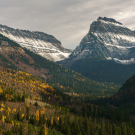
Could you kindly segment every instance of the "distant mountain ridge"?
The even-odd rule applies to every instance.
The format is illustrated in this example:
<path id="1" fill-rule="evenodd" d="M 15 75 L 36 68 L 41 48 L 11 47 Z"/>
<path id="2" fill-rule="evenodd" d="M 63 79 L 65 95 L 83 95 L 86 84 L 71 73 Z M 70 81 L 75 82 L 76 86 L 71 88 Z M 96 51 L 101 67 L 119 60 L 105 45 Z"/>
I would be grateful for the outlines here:
<path id="1" fill-rule="evenodd" d="M 38 54 L 47 59 L 54 61 L 58 61 L 62 60 L 66 58 L 71 54 L 72 50 L 64 48 L 61 44 L 61 42 L 57 40 L 54 36 L 46 34 L 46 33 L 35 31 L 37 32 L 32 32 L 27 30 L 23 30 L 15 29 L 8 27 L 4 25 L 0 25 L 0 33 L 3 35 L 16 42 L 23 47 L 25 47 L 30 50 Z"/>
<path id="2" fill-rule="evenodd" d="M 82 59 L 89 59 L 87 58 L 94 59 L 98 59 L 113 60 L 117 62 L 118 63 L 124 64 L 128 64 L 135 63 L 135 32 L 129 29 L 122 25 L 122 23 L 116 21 L 115 19 L 109 18 L 103 17 L 105 18 L 99 17 L 98 19 L 91 24 L 90 29 L 86 35 L 82 40 L 79 45 L 79 47 L 78 45 L 74 51 L 73 51 L 68 59 L 62 62 L 63 66 L 64 64 L 69 67 L 77 60 Z"/>

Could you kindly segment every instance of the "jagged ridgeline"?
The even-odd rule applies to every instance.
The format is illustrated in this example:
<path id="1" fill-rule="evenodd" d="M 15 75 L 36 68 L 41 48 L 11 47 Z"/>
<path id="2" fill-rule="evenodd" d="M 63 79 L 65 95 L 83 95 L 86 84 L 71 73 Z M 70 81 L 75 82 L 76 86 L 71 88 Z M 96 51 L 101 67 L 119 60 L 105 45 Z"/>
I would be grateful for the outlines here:
<path id="1" fill-rule="evenodd" d="M 9 68 L 22 70 L 26 72 L 30 73 L 45 80 L 56 88 L 64 92 L 71 92 L 87 94 L 88 93 L 94 95 L 94 94 L 99 95 L 107 95 L 114 94 L 118 89 L 120 87 L 112 84 L 102 83 L 98 83 L 87 78 L 68 68 L 66 68 L 48 60 L 22 47 L 18 44 L 5 37 L 2 35 L 0 35 L 0 61 L 0 65 L 4 67 L 8 67 Z"/>

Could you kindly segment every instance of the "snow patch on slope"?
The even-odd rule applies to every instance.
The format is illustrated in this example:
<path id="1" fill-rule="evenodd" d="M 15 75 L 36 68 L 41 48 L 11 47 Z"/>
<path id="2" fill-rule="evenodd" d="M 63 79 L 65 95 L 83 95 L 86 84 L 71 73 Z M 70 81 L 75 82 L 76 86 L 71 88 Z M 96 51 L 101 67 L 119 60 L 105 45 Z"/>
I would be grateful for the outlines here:
<path id="1" fill-rule="evenodd" d="M 126 65 L 126 64 L 130 64 L 135 63 L 134 57 L 133 59 L 132 57 L 130 60 L 121 60 L 117 58 L 114 58 L 108 57 L 107 60 L 112 60 L 112 58 L 115 62 Z"/>
<path id="2" fill-rule="evenodd" d="M 135 43 L 135 37 L 134 36 L 130 36 L 119 34 L 115 34 L 110 32 L 104 33 L 95 33 L 97 32 L 93 33 L 96 37 L 97 35 L 97 37 L 101 42 L 101 38 L 105 43 L 112 44 L 112 43 L 118 45 L 120 44 L 118 43 L 122 40 L 124 40 L 127 44 L 127 42 L 130 43 Z"/>
<path id="3" fill-rule="evenodd" d="M 126 27 L 118 23 L 114 23 L 109 21 L 99 20 L 102 22 L 107 24 L 111 24 L 115 26 L 124 27 L 124 28 Z"/>
<path id="4" fill-rule="evenodd" d="M 135 47 L 135 46 L 130 47 L 126 46 L 121 46 L 117 45 L 107 44 L 105 43 L 106 46 L 110 46 L 115 47 L 122 49 L 132 48 Z"/>

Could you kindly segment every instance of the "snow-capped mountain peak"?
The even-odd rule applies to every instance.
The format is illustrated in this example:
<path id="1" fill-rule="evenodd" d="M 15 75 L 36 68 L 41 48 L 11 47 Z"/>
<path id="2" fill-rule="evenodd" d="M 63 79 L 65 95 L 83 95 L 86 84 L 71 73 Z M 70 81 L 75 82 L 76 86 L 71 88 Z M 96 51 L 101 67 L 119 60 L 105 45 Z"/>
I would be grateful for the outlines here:
<path id="1" fill-rule="evenodd" d="M 45 33 L 41 32 L 32 32 L 27 30 L 23 30 L 15 29 L 2 25 L 0 25 L 0 34 L 1 34 L 16 42 L 23 47 L 25 47 L 30 50 L 48 59 L 53 61 L 57 61 L 64 60 L 66 58 L 68 58 L 72 51 L 68 49 L 66 49 L 62 46 L 60 41 L 59 41 L 54 37 Z"/>
<path id="2" fill-rule="evenodd" d="M 104 17 L 105 18 L 99 17 L 97 20 L 92 23 L 88 32 L 84 37 L 80 43 L 72 53 L 69 58 L 70 59 L 66 60 L 66 66 L 71 65 L 77 60 L 82 59 L 88 59 L 86 58 L 95 59 L 99 59 L 114 60 L 119 63 L 124 64 L 128 64 L 135 63 L 134 59 L 135 57 L 135 32 L 122 25 L 122 23 L 118 22 L 115 19 Z"/>

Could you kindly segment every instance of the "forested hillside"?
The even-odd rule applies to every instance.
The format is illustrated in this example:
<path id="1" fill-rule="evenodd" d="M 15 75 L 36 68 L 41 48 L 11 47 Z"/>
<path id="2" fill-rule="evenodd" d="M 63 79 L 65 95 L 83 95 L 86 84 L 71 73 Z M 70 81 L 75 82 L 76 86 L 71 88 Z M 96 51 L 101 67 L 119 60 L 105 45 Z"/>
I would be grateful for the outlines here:
<path id="1" fill-rule="evenodd" d="M 0 127 L 0 134 L 5 135 L 11 135 L 15 134 L 22 135 L 26 134 L 31 135 L 44 135 L 42 134 L 49 135 L 89 135 L 104 135 L 110 134 L 115 135 L 119 134 L 123 135 L 125 133 L 129 135 L 135 134 L 134 125 L 130 123 L 129 115 L 125 111 L 124 113 L 110 108 L 106 109 L 106 110 L 99 106 L 92 104 L 88 103 L 88 104 L 66 95 L 55 89 L 44 81 L 30 74 L 20 71 L 16 71 L 11 69 L 7 69 L 0 67 Z"/>
<path id="2" fill-rule="evenodd" d="M 122 85 L 126 80 L 135 74 L 135 64 L 124 65 L 122 64 L 117 63 L 114 61 L 110 60 L 94 59 L 82 59 L 84 60 L 79 60 L 74 63 L 71 67 L 71 69 L 76 71 L 87 77 L 92 80 L 94 80 L 98 82 L 105 82 L 118 84 Z"/>
<path id="3" fill-rule="evenodd" d="M 112 95 L 117 92 L 117 90 L 121 86 L 108 83 L 99 83 L 91 80 L 86 77 L 85 77 L 80 74 L 79 74 L 73 70 L 64 67 L 56 64 L 24 48 L 21 47 L 16 43 L 1 35 L 0 36 L 0 48 L 1 46 L 0 53 L 0 65 L 4 67 L 8 67 L 9 68 L 22 70 L 26 72 L 30 73 L 36 76 L 41 78 L 52 85 L 56 88 L 64 92 L 88 94 L 90 94 L 98 96 L 107 96 Z"/>
<path id="4" fill-rule="evenodd" d="M 86 99 L 85 102 L 87 103 L 94 104 L 101 107 L 101 105 L 104 109 L 102 110 L 104 110 L 103 115 L 104 113 L 105 117 L 108 117 L 108 113 L 109 115 L 112 114 L 108 112 L 108 108 L 110 111 L 112 108 L 113 113 L 111 117 L 113 118 L 111 119 L 118 120 L 122 120 L 124 118 L 128 119 L 130 122 L 135 123 L 134 119 L 135 115 L 135 108 L 134 110 L 135 102 L 135 76 L 134 76 L 130 78 L 122 85 L 122 86 L 117 93 L 110 97 L 106 98 L 92 100 L 90 99 Z M 125 116 L 122 115 L 126 114 L 125 115 Z"/>

